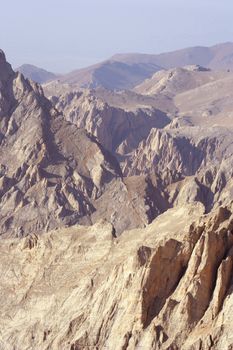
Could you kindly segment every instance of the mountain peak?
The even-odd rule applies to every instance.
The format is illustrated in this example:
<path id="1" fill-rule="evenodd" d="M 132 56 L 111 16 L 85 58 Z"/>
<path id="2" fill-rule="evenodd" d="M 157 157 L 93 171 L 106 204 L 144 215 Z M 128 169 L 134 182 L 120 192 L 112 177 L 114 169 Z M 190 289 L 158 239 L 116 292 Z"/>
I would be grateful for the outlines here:
<path id="1" fill-rule="evenodd" d="M 8 78 L 12 75 L 13 71 L 11 65 L 6 61 L 6 57 L 4 52 L 0 48 L 0 81 L 3 81 L 1 82 L 8 80 Z"/>
<path id="2" fill-rule="evenodd" d="M 3 50 L 0 49 L 0 62 L 6 62 L 6 61 L 5 52 L 4 54 Z"/>
<path id="3" fill-rule="evenodd" d="M 25 77 L 34 81 L 41 84 L 57 78 L 57 75 L 42 68 L 29 64 L 23 64 L 23 65 L 17 68 L 16 71 L 18 71 L 24 75 Z"/>

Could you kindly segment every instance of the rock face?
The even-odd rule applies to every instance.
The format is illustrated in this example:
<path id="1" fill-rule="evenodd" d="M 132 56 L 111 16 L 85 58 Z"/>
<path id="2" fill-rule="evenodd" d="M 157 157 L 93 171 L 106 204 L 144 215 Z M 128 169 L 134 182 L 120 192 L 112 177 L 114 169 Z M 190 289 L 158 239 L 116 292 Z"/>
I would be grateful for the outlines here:
<path id="1" fill-rule="evenodd" d="M 170 121 L 166 114 L 157 109 L 140 105 L 134 111 L 127 108 L 121 108 L 106 102 L 104 98 L 90 91 L 86 91 L 73 91 L 49 98 L 55 103 L 55 107 L 64 114 L 67 120 L 79 127 L 85 128 L 88 132 L 96 136 L 99 142 L 106 148 L 121 159 L 121 156 L 130 152 L 138 146 L 139 142 L 146 138 L 152 128 L 164 128 Z"/>
<path id="2" fill-rule="evenodd" d="M 151 79 L 147 80 L 132 91 L 112 92 L 103 89 L 87 90 L 76 90 L 76 86 L 50 83 L 45 86 L 45 91 L 58 110 L 63 113 L 67 120 L 95 135 L 99 141 L 112 153 L 118 158 L 124 177 L 132 176 L 147 177 L 155 176 L 158 180 L 159 193 L 162 194 L 163 202 L 167 202 L 166 208 L 180 204 L 200 202 L 205 206 L 207 212 L 219 205 L 227 205 L 231 203 L 233 154 L 232 141 L 232 96 L 233 80 L 231 72 L 213 71 L 194 65 L 157 72 Z M 156 208 L 160 211 L 157 202 Z"/>
<path id="3" fill-rule="evenodd" d="M 141 200 L 142 211 L 142 217 L 138 217 L 138 212 L 133 213 L 128 217 L 127 209 L 124 205 L 131 203 L 132 189 L 125 187 L 120 168 L 115 158 L 97 142 L 95 138 L 83 129 L 79 129 L 74 125 L 68 122 L 52 107 L 50 102 L 44 97 L 42 89 L 37 85 L 29 82 L 19 73 L 14 73 L 9 65 L 5 60 L 5 55 L 1 53 L 0 67 L 1 71 L 0 80 L 0 140 L 1 144 L 0 155 L 0 191 L 1 195 L 0 204 L 0 231 L 2 236 L 19 236 L 46 231 L 56 227 L 78 223 L 91 223 L 93 218 L 99 219 L 97 204 L 101 201 L 101 212 L 105 208 L 100 198 L 105 191 L 112 193 L 114 188 L 120 186 L 125 188 L 123 195 L 121 209 L 126 212 L 128 226 L 119 222 L 123 219 L 111 212 L 114 219 L 107 217 L 116 227 L 135 227 L 133 223 L 135 214 L 137 218 L 137 225 L 144 226 L 145 222 L 150 222 L 154 217 L 147 217 L 148 207 Z M 114 201 L 110 193 L 107 199 Z M 106 208 L 110 203 L 104 203 Z M 134 189 L 136 194 L 138 189 Z"/>
<path id="4" fill-rule="evenodd" d="M 221 208 L 210 216 L 202 217 L 203 209 L 201 205 L 176 208 L 168 211 L 146 228 L 126 232 L 117 239 L 113 237 L 111 225 L 102 222 L 90 227 L 75 226 L 59 231 L 54 231 L 41 236 L 31 235 L 21 240 L 5 240 L 1 242 L 0 266 L 2 279 L 0 296 L 2 303 L 0 322 L 1 328 L 1 349 L 88 349 L 196 349 L 229 349 L 232 344 L 232 329 L 231 325 L 232 305 L 232 248 L 233 244 L 232 227 L 232 216 L 230 210 Z"/>

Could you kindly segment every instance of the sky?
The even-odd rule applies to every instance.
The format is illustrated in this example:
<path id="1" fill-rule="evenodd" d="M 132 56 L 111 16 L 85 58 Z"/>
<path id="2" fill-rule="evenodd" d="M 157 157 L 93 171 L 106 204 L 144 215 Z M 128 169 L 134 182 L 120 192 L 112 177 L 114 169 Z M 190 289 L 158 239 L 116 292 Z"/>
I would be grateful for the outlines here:
<path id="1" fill-rule="evenodd" d="M 222 42 L 233 41 L 233 27 L 232 23 L 233 11 L 233 0 L 227 0 L 36 0 L 0 0 L 0 48 L 4 50 L 8 60 L 14 68 L 25 63 L 33 64 L 53 72 L 62 73 L 90 65 L 108 58 L 117 53 L 127 53 L 131 52 L 146 53 L 159 53 L 197 45 L 209 46 Z"/>

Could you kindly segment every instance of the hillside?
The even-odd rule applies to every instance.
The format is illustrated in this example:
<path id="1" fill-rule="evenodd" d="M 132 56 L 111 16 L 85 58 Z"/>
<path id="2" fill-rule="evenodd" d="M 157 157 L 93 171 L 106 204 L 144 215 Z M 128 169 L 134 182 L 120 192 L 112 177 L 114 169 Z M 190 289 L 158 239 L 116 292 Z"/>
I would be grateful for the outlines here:
<path id="1" fill-rule="evenodd" d="M 93 66 L 82 69 L 76 70 L 62 77 L 61 80 L 64 83 L 71 83 L 80 88 L 94 88 L 101 87 L 113 90 L 131 89 L 138 85 L 146 79 L 151 77 L 156 71 L 163 69 L 167 69 L 192 65 L 197 65 L 216 70 L 229 70 L 233 69 L 233 43 L 225 43 L 209 47 L 193 47 L 166 53 L 152 55 L 154 54 L 137 54 L 133 53 L 127 54 L 118 54 L 105 61 Z"/>
<path id="2" fill-rule="evenodd" d="M 37 67 L 33 65 L 27 64 L 25 64 L 15 69 L 17 71 L 21 73 L 27 78 L 36 82 L 42 84 L 49 81 L 53 80 L 57 78 L 57 75 L 53 73 L 47 71 L 41 68 Z"/>

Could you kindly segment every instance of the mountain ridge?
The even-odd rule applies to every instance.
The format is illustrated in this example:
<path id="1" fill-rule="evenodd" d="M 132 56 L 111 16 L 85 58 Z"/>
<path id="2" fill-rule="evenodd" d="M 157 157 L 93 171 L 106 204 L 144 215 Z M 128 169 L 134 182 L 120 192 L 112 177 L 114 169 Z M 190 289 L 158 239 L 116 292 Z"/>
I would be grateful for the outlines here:
<path id="1" fill-rule="evenodd" d="M 107 349 L 112 350 L 208 350 L 232 349 L 233 269 L 233 94 L 233 76 L 229 71 L 217 72 L 197 66 L 191 66 L 160 71 L 139 87 L 139 91 L 114 91 L 101 88 L 87 90 L 57 81 L 41 85 L 25 78 L 21 73 L 13 71 L 4 54 L 0 49 L 0 271 L 1 275 L 0 294 L 0 350 L 85 350 Z"/>
<path id="2" fill-rule="evenodd" d="M 228 42 L 220 44 L 217 44 L 209 47 L 205 46 L 199 46 L 191 47 L 159 54 L 142 54 L 138 53 L 118 54 L 114 55 L 108 59 L 90 66 L 74 70 L 67 74 L 60 75 L 58 78 L 62 83 L 76 84 L 79 88 L 91 88 L 102 87 L 113 90 L 115 89 L 120 90 L 129 89 L 133 88 L 144 80 L 149 78 L 157 71 L 164 69 L 168 69 L 176 67 L 181 67 L 189 65 L 198 65 L 217 70 L 224 70 L 233 69 L 233 43 Z M 28 74 L 28 78 L 32 78 L 32 74 Z M 49 78 L 43 81 L 42 83 L 52 79 Z M 54 79 L 58 77 L 55 74 Z"/>
<path id="3" fill-rule="evenodd" d="M 210 47 L 198 46 L 155 55 L 151 54 L 118 54 L 113 56 L 108 60 L 93 66 L 83 69 L 74 71 L 62 77 L 61 80 L 64 83 L 70 83 L 75 84 L 80 87 L 91 88 L 101 87 L 120 90 L 125 89 L 130 89 L 136 86 L 140 78 L 142 83 L 142 81 L 149 78 L 158 71 L 164 69 L 168 69 L 176 67 L 181 67 L 189 65 L 198 65 L 216 70 L 225 69 L 223 70 L 233 69 L 233 60 L 230 55 L 233 55 L 233 43 L 229 43 L 218 44 Z M 109 81 L 115 81 L 115 76 L 120 75 L 116 67 L 116 72 L 111 72 L 111 65 L 122 63 L 128 73 L 132 68 L 132 72 L 134 72 L 134 67 L 139 70 L 142 69 L 143 75 L 132 81 L 126 76 L 122 83 L 120 84 L 116 82 L 111 86 L 94 75 L 102 69 L 102 74 L 106 76 Z"/>
<path id="4" fill-rule="evenodd" d="M 44 69 L 31 64 L 23 64 L 15 69 L 15 71 L 17 71 L 21 73 L 27 78 L 32 80 L 38 83 L 42 84 L 47 82 L 58 78 L 58 75 L 54 73 L 48 71 Z"/>

